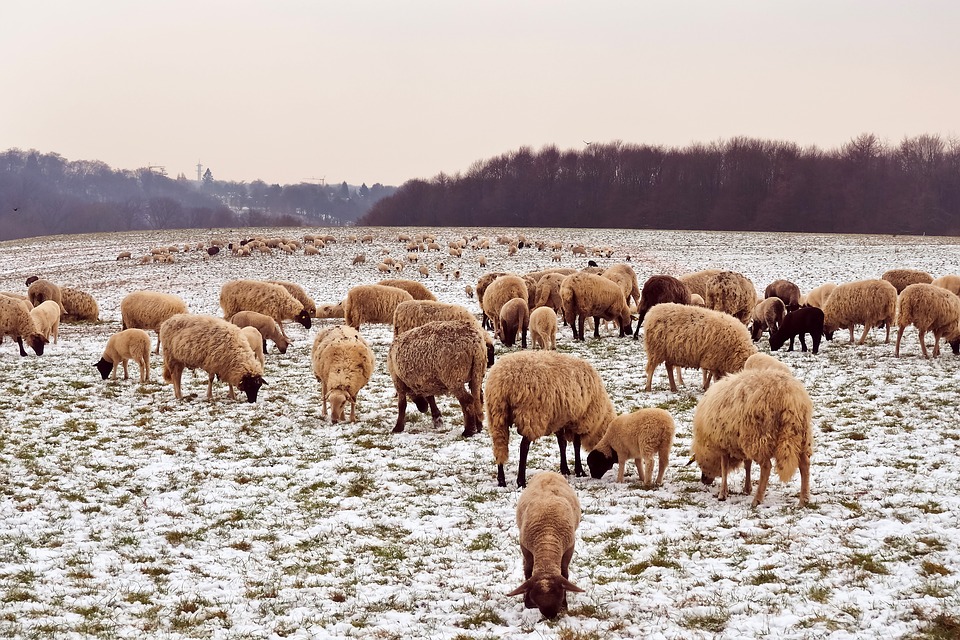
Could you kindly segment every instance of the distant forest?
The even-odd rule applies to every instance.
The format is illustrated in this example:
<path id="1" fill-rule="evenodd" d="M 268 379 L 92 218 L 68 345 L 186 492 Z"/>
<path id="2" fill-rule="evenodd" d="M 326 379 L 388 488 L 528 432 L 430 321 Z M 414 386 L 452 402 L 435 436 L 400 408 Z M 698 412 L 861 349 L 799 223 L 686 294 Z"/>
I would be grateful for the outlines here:
<path id="1" fill-rule="evenodd" d="M 551 145 L 536 152 L 526 147 L 473 165 L 464 173 L 406 182 L 394 195 L 379 202 L 357 222 L 364 225 L 578 227 L 960 235 L 960 142 L 930 134 L 906 139 L 895 146 L 885 144 L 874 135 L 864 134 L 833 151 L 800 147 L 794 143 L 744 138 L 680 148 L 614 143 L 588 145 L 585 149 L 562 151 Z"/>
<path id="2" fill-rule="evenodd" d="M 150 168 L 115 170 L 102 162 L 85 160 L 69 161 L 54 153 L 42 154 L 34 150 L 11 149 L 0 153 L 0 240 L 47 235 L 149 229 L 262 226 L 350 225 L 378 200 L 393 193 L 397 188 L 380 185 L 352 187 L 344 183 L 337 185 L 302 184 L 281 185 L 255 181 L 248 183 L 215 180 L 209 168 L 200 183 L 181 175 L 175 180 Z"/>

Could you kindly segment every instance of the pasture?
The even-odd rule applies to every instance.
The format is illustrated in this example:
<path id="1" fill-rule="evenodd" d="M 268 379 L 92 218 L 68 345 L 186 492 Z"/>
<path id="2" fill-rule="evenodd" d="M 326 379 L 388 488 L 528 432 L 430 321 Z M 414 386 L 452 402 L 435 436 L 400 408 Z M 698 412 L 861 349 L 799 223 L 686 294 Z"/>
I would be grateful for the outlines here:
<path id="1" fill-rule="evenodd" d="M 599 370 L 618 414 L 653 405 L 670 411 L 678 427 L 664 486 L 644 489 L 628 464 L 626 484 L 615 483 L 615 469 L 600 480 L 571 478 L 584 510 L 569 578 L 587 592 L 569 595 L 570 612 L 551 622 L 504 595 L 523 581 L 514 515 L 518 437 L 512 433 L 507 489 L 498 488 L 488 433 L 462 440 L 460 408 L 452 398 L 439 399 L 445 423 L 440 431 L 410 405 L 406 432 L 393 435 L 397 404 L 384 361 L 393 334 L 386 325 L 361 328 L 377 355 L 373 380 L 359 395 L 356 424 L 321 421 L 319 385 L 310 371 L 309 347 L 319 326 L 285 325 L 294 342 L 284 356 L 271 347 L 257 404 L 228 400 L 225 384 L 214 384 L 214 402 L 205 401 L 206 375 L 184 374 L 184 401 L 160 378 L 162 355 L 152 360 L 151 382 L 102 380 L 94 368 L 109 335 L 120 329 L 119 302 L 131 290 L 150 289 L 179 294 L 192 312 L 219 315 L 219 286 L 233 278 L 284 279 L 302 284 L 318 304 L 342 300 L 351 285 L 378 282 L 377 259 L 384 248 L 396 259 L 408 254 L 397 233 L 433 232 L 445 250 L 426 254 L 432 273 L 421 280 L 442 300 L 480 310 L 462 291 L 487 270 L 528 271 L 555 266 L 586 266 L 566 248 L 559 264 L 532 247 L 508 256 L 498 234 L 613 248 L 612 258 L 594 258 L 602 267 L 630 258 L 640 282 L 659 272 L 673 275 L 713 267 L 740 270 L 759 288 L 785 277 L 807 291 L 818 284 L 876 277 L 892 267 L 911 267 L 938 275 L 960 272 L 960 242 L 953 238 L 545 229 L 383 229 L 325 229 L 339 240 L 314 255 L 231 256 L 179 253 L 174 264 L 136 264 L 151 247 L 262 235 L 302 237 L 304 230 L 194 230 L 52 237 L 0 244 L 0 290 L 25 293 L 24 278 L 33 274 L 91 293 L 99 303 L 101 323 L 61 324 L 59 343 L 22 359 L 8 338 L 0 347 L 0 636 L 27 638 L 535 638 L 539 639 L 956 637 L 960 632 L 960 409 L 960 360 L 947 349 L 939 359 L 922 359 L 915 329 L 907 329 L 899 360 L 877 329 L 861 347 L 841 331 L 818 354 L 779 351 L 814 400 L 811 505 L 797 508 L 798 481 L 772 479 L 763 504 L 753 510 L 750 496 L 735 494 L 722 503 L 687 462 L 693 412 L 702 392 L 699 373 L 687 371 L 679 394 L 670 393 L 663 366 L 655 373 L 652 392 L 644 392 L 644 343 L 607 334 L 575 344 L 568 326 L 558 330 L 558 350 L 585 358 Z M 531 445 L 528 474 L 559 467 L 556 441 L 547 437 Z M 447 256 L 445 241 L 466 235 L 491 238 L 491 249 Z M 374 244 L 346 243 L 355 234 L 373 233 Z M 742 470 L 730 476 L 733 490 L 742 485 Z M 132 251 L 134 260 L 115 261 L 120 251 Z M 409 266 L 399 277 L 422 278 Z M 366 264 L 350 264 L 362 251 Z"/>

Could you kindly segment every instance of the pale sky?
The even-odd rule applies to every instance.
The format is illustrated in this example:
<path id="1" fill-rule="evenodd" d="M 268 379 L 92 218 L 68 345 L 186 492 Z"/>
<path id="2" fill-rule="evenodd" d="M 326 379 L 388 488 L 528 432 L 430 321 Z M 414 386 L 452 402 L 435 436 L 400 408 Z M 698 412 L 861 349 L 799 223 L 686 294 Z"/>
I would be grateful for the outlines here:
<path id="1" fill-rule="evenodd" d="M 932 2 L 803 0 L 609 2 L 362 0 L 241 1 L 165 0 L 1 0 L 0 9 L 0 151 L 12 147 L 58 153 L 68 159 L 102 160 L 117 170 L 162 164 L 173 178 L 181 171 L 195 178 L 198 158 L 217 179 L 290 183 L 319 178 L 335 183 L 399 185 L 408 179 L 464 172 L 475 162 L 524 146 L 583 149 L 585 141 L 682 146 L 743 135 L 832 149 L 867 131 L 893 144 L 924 132 L 952 138 L 960 134 L 960 3 L 950 0 Z"/>

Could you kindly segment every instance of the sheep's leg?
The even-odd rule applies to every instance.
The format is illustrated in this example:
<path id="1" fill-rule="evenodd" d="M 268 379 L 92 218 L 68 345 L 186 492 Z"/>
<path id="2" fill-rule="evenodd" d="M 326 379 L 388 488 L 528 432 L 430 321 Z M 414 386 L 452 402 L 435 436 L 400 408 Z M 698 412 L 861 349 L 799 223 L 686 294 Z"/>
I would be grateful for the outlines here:
<path id="1" fill-rule="evenodd" d="M 23 341 L 22 337 L 17 337 L 16 341 L 17 341 L 19 348 L 21 358 L 22 357 L 28 356 L 25 350 L 23 345 Z"/>
<path id="2" fill-rule="evenodd" d="M 802 352 L 807 352 L 807 346 L 805 340 L 805 336 L 804 332 L 799 334 L 799 339 L 801 346 Z"/>
<path id="3" fill-rule="evenodd" d="M 465 391 L 461 391 L 456 397 L 460 404 L 462 410 L 464 422 L 464 430 L 462 433 L 463 438 L 473 436 L 476 431 L 474 424 L 474 420 L 473 409 L 474 399 L 472 395 Z"/>
<path id="4" fill-rule="evenodd" d="M 526 487 L 526 479 L 525 475 L 528 453 L 531 441 L 524 435 L 521 440 L 520 447 L 519 464 L 517 480 L 517 487 Z M 566 475 L 570 475 L 568 471 Z"/>
<path id="5" fill-rule="evenodd" d="M 678 391 L 674 375 L 674 365 L 669 362 L 665 362 L 666 367 L 670 386 L 670 390 L 675 393 Z"/>
<path id="6" fill-rule="evenodd" d="M 760 478 L 757 489 L 757 493 L 751 506 L 756 507 L 762 502 L 770 476 L 772 465 L 769 459 L 765 459 L 760 462 L 761 471 Z"/>
<path id="7" fill-rule="evenodd" d="M 521 331 L 521 348 L 523 349 L 527 349 L 527 328 L 523 327 Z"/>
<path id="8" fill-rule="evenodd" d="M 441 412 L 437 406 L 435 401 L 435 397 L 431 395 L 432 396 L 427 396 L 427 401 L 430 407 L 432 420 L 434 428 L 442 428 Z"/>
<path id="9" fill-rule="evenodd" d="M 139 363 L 140 366 L 141 382 L 149 382 L 150 373 L 149 362 L 149 350 L 145 355 L 144 359 Z"/>
<path id="10" fill-rule="evenodd" d="M 618 471 L 617 482 L 620 483 L 624 482 L 625 472 L 625 468 L 627 460 L 625 457 L 619 459 L 618 466 Z"/>
<path id="11" fill-rule="evenodd" d="M 351 415 L 350 419 L 351 423 L 356 423 L 356 399 L 350 399 Z"/>
<path id="12" fill-rule="evenodd" d="M 576 324 L 574 327 L 575 340 L 584 340 L 584 325 L 586 316 L 582 314 L 578 314 L 576 320 Z"/>
<path id="13" fill-rule="evenodd" d="M 708 389 L 712 379 L 712 372 L 707 369 L 702 369 L 702 380 L 704 392 Z"/>
<path id="14" fill-rule="evenodd" d="M 720 492 L 718 495 L 718 500 L 726 500 L 728 492 L 727 487 L 728 462 L 726 454 L 721 454 L 720 458 L 721 472 L 721 485 Z"/>
<path id="15" fill-rule="evenodd" d="M 890 321 L 885 322 L 886 326 L 886 329 L 885 344 L 889 344 L 890 340 L 890 327 L 892 320 Z"/>
<path id="16" fill-rule="evenodd" d="M 799 500 L 799 504 L 802 506 L 808 502 L 809 498 L 809 482 L 810 460 L 809 455 L 805 453 L 801 453 L 798 460 L 798 463 L 801 480 L 801 486 Z"/>
<path id="17" fill-rule="evenodd" d="M 678 386 L 683 386 L 684 382 L 682 376 L 682 367 L 678 366 L 675 366 L 675 373 Z"/>
<path id="18" fill-rule="evenodd" d="M 594 338 L 600 338 L 599 327 L 602 320 L 599 316 L 594 316 Z M 621 332 L 622 334 L 622 329 Z"/>
<path id="19" fill-rule="evenodd" d="M 940 349 L 941 335 L 936 331 L 933 332 L 934 338 L 934 343 L 932 355 L 937 358 L 940 354 Z"/>
<path id="20" fill-rule="evenodd" d="M 652 389 L 652 379 L 653 375 L 658 363 L 652 360 L 648 359 L 646 367 L 646 376 L 647 378 L 645 391 L 650 392 Z"/>
<path id="21" fill-rule="evenodd" d="M 650 455 L 643 458 L 643 481 L 644 485 L 649 486 L 652 484 L 653 478 L 653 471 L 654 459 L 652 455 Z"/>
<path id="22" fill-rule="evenodd" d="M 171 376 L 174 387 L 175 395 L 175 399 L 181 400 L 182 398 L 181 384 L 182 374 L 182 368 L 175 368 L 171 370 Z"/>
<path id="23" fill-rule="evenodd" d="M 873 327 L 869 324 L 864 324 L 864 331 L 858 343 L 859 345 L 865 344 L 866 339 L 869 334 L 869 332 Z"/>
<path id="24" fill-rule="evenodd" d="M 321 407 L 321 411 L 320 415 L 322 419 L 326 419 L 327 415 L 327 408 L 328 402 L 326 380 L 321 381 L 321 394 L 322 398 Z"/>
<path id="25" fill-rule="evenodd" d="M 812 354 L 818 354 L 818 352 L 822 337 L 822 332 L 817 332 L 811 334 L 813 346 L 812 347 Z"/>
<path id="26" fill-rule="evenodd" d="M 924 358 L 929 358 L 928 350 L 927 350 L 925 342 L 925 332 L 920 330 L 919 335 L 919 340 L 922 354 Z"/>
<path id="27" fill-rule="evenodd" d="M 583 468 L 581 458 L 581 438 L 579 434 L 575 434 L 574 439 L 575 473 L 577 477 L 586 477 L 587 474 Z"/>
<path id="28" fill-rule="evenodd" d="M 398 416 L 396 424 L 392 432 L 397 433 L 403 432 L 405 425 L 405 414 L 407 403 L 407 398 L 405 393 L 398 391 Z M 500 473 L 502 474 L 502 467 L 501 465 Z"/>
<path id="29" fill-rule="evenodd" d="M 794 335 L 795 336 L 791 336 L 788 351 L 793 351 L 794 349 L 795 340 L 796 336 Z"/>
<path id="30" fill-rule="evenodd" d="M 116 363 L 112 363 L 111 376 L 111 380 L 116 380 L 117 376 L 117 372 L 119 368 Z"/>
<path id="31" fill-rule="evenodd" d="M 659 451 L 658 468 L 658 472 L 655 485 L 659 486 L 662 485 L 663 480 L 667 466 L 669 462 L 669 451 L 663 448 Z M 651 473 L 652 475 L 652 468 Z"/>
<path id="32" fill-rule="evenodd" d="M 849 342 L 852 344 L 855 340 L 854 333 L 854 326 L 852 323 L 849 328 L 850 338 Z"/>
<path id="33" fill-rule="evenodd" d="M 560 474 L 567 476 L 571 474 L 567 463 L 566 452 L 567 444 L 565 436 L 561 432 L 557 432 L 556 436 L 560 455 Z"/>
<path id="34" fill-rule="evenodd" d="M 744 469 L 745 475 L 743 493 L 745 495 L 749 495 L 752 491 L 752 460 L 748 459 L 744 461 Z"/>
<path id="35" fill-rule="evenodd" d="M 122 364 L 124 372 L 124 380 L 128 380 L 129 379 L 128 372 L 128 360 L 124 358 L 122 361 Z"/>

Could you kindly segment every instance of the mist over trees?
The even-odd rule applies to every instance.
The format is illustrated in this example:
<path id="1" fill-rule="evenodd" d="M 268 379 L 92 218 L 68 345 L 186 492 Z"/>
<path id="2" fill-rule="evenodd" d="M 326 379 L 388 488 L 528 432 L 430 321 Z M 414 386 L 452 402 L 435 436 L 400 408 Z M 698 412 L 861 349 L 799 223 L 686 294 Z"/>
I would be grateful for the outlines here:
<path id="1" fill-rule="evenodd" d="M 47 235 L 149 229 L 266 226 L 341 225 L 351 223 L 366 212 L 377 200 L 393 193 L 396 188 L 380 185 L 353 187 L 347 184 L 331 185 L 304 183 L 289 185 L 268 184 L 262 181 L 244 182 L 217 181 L 209 167 L 199 184 L 181 175 L 175 180 L 146 167 L 134 170 L 114 170 L 103 162 L 83 160 L 69 161 L 55 153 L 42 154 L 34 150 L 11 149 L 0 153 L 0 240 Z"/>
<path id="2" fill-rule="evenodd" d="M 862 134 L 834 151 L 800 147 L 789 142 L 742 138 L 678 148 L 620 143 L 590 144 L 584 149 L 561 151 L 551 145 L 535 151 L 525 147 L 485 161 L 478 161 L 463 174 L 439 175 L 430 180 L 409 180 L 392 196 L 377 203 L 357 224 L 368 225 L 577 227 L 778 231 L 856 233 L 960 234 L 960 142 L 929 134 L 905 139 L 897 145 L 886 145 L 874 135 Z"/>

